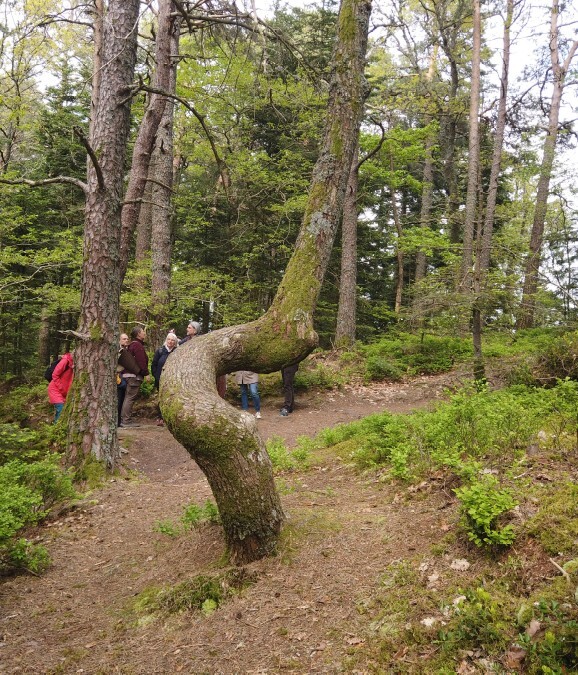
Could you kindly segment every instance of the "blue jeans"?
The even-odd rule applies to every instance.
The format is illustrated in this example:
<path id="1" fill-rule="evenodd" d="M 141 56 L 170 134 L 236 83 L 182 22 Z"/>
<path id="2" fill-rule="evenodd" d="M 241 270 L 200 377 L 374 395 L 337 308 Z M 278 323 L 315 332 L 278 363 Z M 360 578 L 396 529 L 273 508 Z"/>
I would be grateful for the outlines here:
<path id="1" fill-rule="evenodd" d="M 248 410 L 249 406 L 248 403 L 248 392 L 249 392 L 253 400 L 254 407 L 256 412 L 260 412 L 260 400 L 257 383 L 250 384 L 240 384 L 241 392 L 241 404 L 243 410 Z"/>
<path id="2" fill-rule="evenodd" d="M 54 422 L 52 423 L 56 424 L 61 414 L 64 407 L 64 403 L 56 403 L 55 405 L 54 403 L 55 413 Z"/>

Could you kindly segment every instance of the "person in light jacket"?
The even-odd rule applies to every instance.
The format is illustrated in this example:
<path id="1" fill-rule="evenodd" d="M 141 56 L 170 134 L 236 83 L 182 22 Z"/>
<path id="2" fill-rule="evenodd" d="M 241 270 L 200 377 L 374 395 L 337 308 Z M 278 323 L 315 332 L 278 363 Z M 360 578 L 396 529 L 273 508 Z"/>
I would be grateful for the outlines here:
<path id="1" fill-rule="evenodd" d="M 74 375 L 74 363 L 72 353 L 65 353 L 55 368 L 52 375 L 52 379 L 48 386 L 48 394 L 50 403 L 54 405 L 55 411 L 54 423 L 56 424 L 62 412 Z"/>
<path id="2" fill-rule="evenodd" d="M 260 398 L 258 390 L 258 374 L 250 371 L 236 371 L 235 378 L 236 383 L 240 385 L 241 393 L 241 403 L 243 411 L 248 411 L 248 392 L 252 396 L 255 411 L 255 416 L 257 419 L 261 419 L 261 411 Z"/>

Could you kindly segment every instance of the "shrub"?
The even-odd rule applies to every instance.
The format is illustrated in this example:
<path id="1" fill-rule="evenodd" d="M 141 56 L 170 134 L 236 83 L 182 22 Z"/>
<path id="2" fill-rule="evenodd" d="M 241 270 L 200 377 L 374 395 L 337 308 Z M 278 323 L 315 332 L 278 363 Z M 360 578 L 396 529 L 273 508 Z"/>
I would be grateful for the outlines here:
<path id="1" fill-rule="evenodd" d="M 267 442 L 266 447 L 274 469 L 278 471 L 288 471 L 306 467 L 309 460 L 310 446 L 304 436 L 298 439 L 298 446 L 295 450 L 291 451 L 287 448 L 282 438 L 277 436 L 272 436 Z"/>
<path id="2" fill-rule="evenodd" d="M 35 524 L 45 517 L 51 507 L 58 501 L 73 498 L 76 494 L 73 488 L 70 475 L 59 468 L 57 458 L 49 457 L 41 461 L 28 464 L 15 459 L 0 467 L 0 569 L 4 571 L 21 568 L 33 569 L 43 567 L 46 557 L 41 548 L 33 547 L 24 540 L 15 538 L 24 527 Z"/>
<path id="3" fill-rule="evenodd" d="M 516 502 L 508 490 L 499 488 L 499 482 L 492 476 L 484 476 L 483 478 L 467 486 L 453 490 L 461 503 L 462 521 L 467 531 L 467 537 L 478 546 L 505 545 L 511 545 L 515 538 L 515 533 L 512 525 L 499 526 L 500 517 L 515 506 Z"/>

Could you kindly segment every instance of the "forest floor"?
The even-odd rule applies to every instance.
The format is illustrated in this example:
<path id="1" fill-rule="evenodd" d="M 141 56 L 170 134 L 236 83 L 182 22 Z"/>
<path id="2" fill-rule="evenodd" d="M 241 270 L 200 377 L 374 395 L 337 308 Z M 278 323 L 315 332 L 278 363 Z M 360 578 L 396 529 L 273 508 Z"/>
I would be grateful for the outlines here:
<path id="1" fill-rule="evenodd" d="M 223 538 L 219 525 L 205 525 L 173 537 L 158 531 L 159 520 L 179 521 L 184 506 L 192 502 L 201 505 L 213 496 L 201 471 L 166 429 L 155 426 L 153 420 L 143 420 L 143 426 L 120 433 L 126 476 L 112 479 L 89 494 L 76 507 L 38 528 L 38 538 L 48 548 L 53 565 L 41 576 L 22 575 L 0 582 L 0 673 L 202 673 L 219 674 L 376 672 L 364 651 L 375 616 L 375 599 L 389 566 L 400 561 L 419 561 L 424 572 L 423 558 L 457 520 L 455 501 L 450 488 L 418 486 L 419 498 L 406 499 L 407 487 L 382 481 L 375 474 L 364 476 L 333 454 L 320 452 L 310 469 L 282 474 L 277 480 L 288 519 L 279 556 L 246 566 L 253 583 L 208 615 L 196 610 L 160 616 L 138 612 L 134 601 L 149 589 L 171 586 L 200 574 L 215 572 L 223 566 Z M 378 411 L 408 412 L 440 400 L 460 382 L 461 374 L 457 373 L 417 378 L 405 383 L 383 383 L 299 396 L 294 414 L 284 418 L 279 415 L 280 400 L 266 400 L 259 428 L 264 438 L 280 435 L 290 447 L 300 435 L 312 435 L 324 428 L 357 419 Z M 459 575 L 459 564 L 454 571 L 451 557 L 439 558 L 437 573 Z M 415 665 L 405 664 L 403 672 L 428 672 Z"/>

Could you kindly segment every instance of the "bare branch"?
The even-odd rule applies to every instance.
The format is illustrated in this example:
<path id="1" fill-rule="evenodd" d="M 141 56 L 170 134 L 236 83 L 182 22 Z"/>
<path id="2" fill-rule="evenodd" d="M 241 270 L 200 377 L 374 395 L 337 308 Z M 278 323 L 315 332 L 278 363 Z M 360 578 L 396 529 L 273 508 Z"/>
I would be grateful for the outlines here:
<path id="1" fill-rule="evenodd" d="M 63 176 L 56 176 L 56 177 L 44 179 L 34 180 L 22 178 L 10 180 L 8 179 L 0 178 L 0 184 L 17 185 L 27 185 L 31 187 L 34 187 L 52 184 L 65 183 L 73 184 L 81 189 L 86 194 L 88 189 L 87 185 L 79 179 L 73 177 Z"/>
<path id="2" fill-rule="evenodd" d="M 96 173 L 98 185 L 100 189 L 104 189 L 105 187 L 103 172 L 95 152 L 85 135 L 78 126 L 73 127 L 73 131 L 85 148 L 90 158 Z"/>

